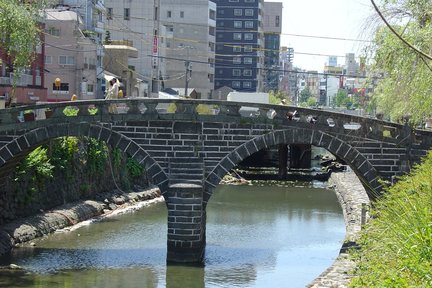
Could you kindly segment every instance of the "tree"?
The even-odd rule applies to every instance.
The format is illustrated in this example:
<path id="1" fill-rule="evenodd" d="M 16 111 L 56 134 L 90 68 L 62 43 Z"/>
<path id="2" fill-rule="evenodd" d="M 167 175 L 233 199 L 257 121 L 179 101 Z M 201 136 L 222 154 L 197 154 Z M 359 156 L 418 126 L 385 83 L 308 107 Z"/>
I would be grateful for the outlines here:
<path id="1" fill-rule="evenodd" d="M 310 87 L 305 87 L 300 93 L 298 101 L 300 103 L 307 102 L 308 99 L 313 96 L 309 88 Z"/>
<path id="2" fill-rule="evenodd" d="M 336 107 L 346 107 L 346 106 L 349 101 L 348 94 L 346 90 L 344 89 L 339 89 L 334 99 L 334 103 Z"/>
<path id="3" fill-rule="evenodd" d="M 409 45 L 404 42 L 385 25 L 381 25 L 376 29 L 374 44 L 370 45 L 367 50 L 369 57 L 372 61 L 371 71 L 373 75 L 379 75 L 384 77 L 379 80 L 373 94 L 377 104 L 377 110 L 389 116 L 393 121 L 401 120 L 405 115 L 410 114 L 412 123 L 420 123 L 432 116 L 432 75 L 432 61 L 415 50 L 410 45 L 426 53 L 432 53 L 432 5 L 430 0 L 415 1 L 407 0 L 385 0 L 379 8 L 384 18 L 390 22 L 391 26 Z"/>
<path id="4" fill-rule="evenodd" d="M 17 74 L 19 74 L 21 69 L 29 66 L 34 58 L 35 52 L 37 47 L 40 42 L 40 30 L 39 20 L 41 16 L 41 9 L 49 4 L 44 0 L 33 1 L 11 0 L 0 0 L 0 49 L 11 62 L 13 71 Z M 13 92 L 11 97 L 14 97 Z"/>
<path id="5" fill-rule="evenodd" d="M 285 93 L 281 91 L 276 91 L 270 90 L 269 93 L 269 100 L 270 104 L 276 104 L 274 105 L 283 104 L 289 104 L 289 96 Z"/>

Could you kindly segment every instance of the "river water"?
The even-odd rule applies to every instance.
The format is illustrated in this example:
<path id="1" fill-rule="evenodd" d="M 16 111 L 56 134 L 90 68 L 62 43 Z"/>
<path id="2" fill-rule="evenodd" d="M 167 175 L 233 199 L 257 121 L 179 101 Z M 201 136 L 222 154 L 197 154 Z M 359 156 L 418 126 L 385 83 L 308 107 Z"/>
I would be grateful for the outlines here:
<path id="1" fill-rule="evenodd" d="M 68 232 L 56 233 L 35 242 L 36 246 L 15 249 L 10 257 L 4 257 L 1 264 L 15 263 L 30 272 L 8 274 L 0 271 L 0 287 L 141 287 L 168 287 L 172 288 L 219 287 L 303 287 L 314 279 L 331 264 L 337 256 L 345 234 L 345 227 L 342 212 L 334 192 L 321 188 L 312 187 L 307 184 L 303 187 L 263 184 L 251 186 L 228 186 L 220 185 L 210 200 L 207 210 L 207 243 L 204 267 L 166 266 L 166 253 L 167 211 L 164 203 L 157 203 L 133 213 L 110 217 L 102 221 Z"/>

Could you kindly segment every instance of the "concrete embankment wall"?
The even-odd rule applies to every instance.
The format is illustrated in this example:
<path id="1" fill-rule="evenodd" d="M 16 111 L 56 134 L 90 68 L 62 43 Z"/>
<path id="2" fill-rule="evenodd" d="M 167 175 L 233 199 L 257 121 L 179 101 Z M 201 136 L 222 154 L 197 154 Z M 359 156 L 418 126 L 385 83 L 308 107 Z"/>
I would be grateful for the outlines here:
<path id="1" fill-rule="evenodd" d="M 153 199 L 160 196 L 160 190 L 157 188 L 149 188 L 140 192 L 123 193 L 115 192 L 99 194 L 96 200 L 91 200 L 69 203 L 58 207 L 58 208 L 29 217 L 16 220 L 0 227 L 0 256 L 10 251 L 12 248 L 21 243 L 30 241 L 36 238 L 46 235 L 55 231 L 104 214 L 109 213 L 114 210 L 142 201 Z"/>
<path id="2" fill-rule="evenodd" d="M 369 216 L 367 212 L 370 202 L 365 189 L 353 171 L 346 172 L 332 173 L 329 182 L 329 186 L 333 188 L 341 205 L 343 211 L 346 227 L 346 236 L 340 254 L 332 265 L 310 284 L 306 287 L 313 288 L 326 288 L 347 287 L 352 277 L 352 271 L 355 266 L 355 262 L 351 261 L 346 249 L 355 244 L 358 238 L 363 224 L 368 220 Z"/>

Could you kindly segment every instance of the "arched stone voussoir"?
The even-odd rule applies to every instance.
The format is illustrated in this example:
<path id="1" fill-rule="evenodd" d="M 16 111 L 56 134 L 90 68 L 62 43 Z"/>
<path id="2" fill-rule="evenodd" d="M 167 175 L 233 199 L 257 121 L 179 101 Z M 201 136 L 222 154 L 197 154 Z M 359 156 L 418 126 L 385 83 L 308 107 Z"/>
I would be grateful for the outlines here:
<path id="1" fill-rule="evenodd" d="M 356 148 L 338 138 L 321 131 L 316 131 L 312 129 L 298 128 L 289 128 L 285 130 L 279 130 L 258 136 L 244 143 L 223 158 L 215 167 L 206 179 L 206 195 L 210 198 L 215 188 L 228 171 L 250 156 L 247 149 L 252 144 L 260 150 L 264 149 L 268 149 L 275 145 L 284 144 L 288 145 L 293 144 L 309 144 L 318 147 L 324 148 L 343 161 L 344 161 L 356 172 L 357 176 L 365 180 L 379 178 L 377 171 L 364 155 L 359 152 Z M 372 189 L 368 194 L 372 200 L 374 195 L 379 192 L 374 190 L 379 185 L 373 185 L 367 188 Z M 226 163 L 230 163 L 228 166 Z M 207 201 L 210 199 L 204 199 Z"/>
<path id="2" fill-rule="evenodd" d="M 52 139 L 73 136 L 78 137 L 82 136 L 89 137 L 99 140 L 107 140 L 106 143 L 112 147 L 116 147 L 136 161 L 146 170 L 148 178 L 152 180 L 154 185 L 162 185 L 162 189 L 164 184 L 168 179 L 166 174 L 158 163 L 143 149 L 131 139 L 118 132 L 112 130 L 101 125 L 96 125 L 85 123 L 59 123 L 31 130 L 20 136 L 15 140 L 0 148 L 0 168 L 16 156 L 26 151 L 30 151 Z"/>

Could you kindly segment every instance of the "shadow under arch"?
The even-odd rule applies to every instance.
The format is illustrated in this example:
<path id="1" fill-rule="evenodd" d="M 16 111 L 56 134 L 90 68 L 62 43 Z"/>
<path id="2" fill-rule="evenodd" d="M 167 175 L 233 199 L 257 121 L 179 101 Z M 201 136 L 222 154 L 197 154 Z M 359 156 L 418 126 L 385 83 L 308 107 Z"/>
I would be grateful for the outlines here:
<path id="1" fill-rule="evenodd" d="M 372 165 L 357 149 L 340 139 L 323 132 L 311 129 L 303 128 L 287 128 L 289 129 L 279 130 L 258 136 L 244 143 L 223 158 L 208 175 L 205 182 L 205 190 L 203 200 L 206 205 L 218 184 L 225 175 L 242 161 L 251 155 L 263 149 L 267 149 L 278 144 L 309 144 L 315 146 L 324 148 L 347 163 L 360 179 L 366 189 L 369 199 L 373 200 L 378 197 L 381 186 L 378 181 L 379 177 L 377 170 Z"/>
<path id="2" fill-rule="evenodd" d="M 55 138 L 71 136 L 84 136 L 96 139 L 105 142 L 112 147 L 118 148 L 140 164 L 146 171 L 148 177 L 154 185 L 158 186 L 163 196 L 167 190 L 168 186 L 168 177 L 159 164 L 143 149 L 135 142 L 131 139 L 118 132 L 112 130 L 101 125 L 85 123 L 62 123 L 60 124 L 53 124 L 43 127 L 30 130 L 4 146 L 0 150 L 0 155 L 6 155 L 1 158 L 0 169 L 16 157 L 27 154 L 37 147 Z"/>

